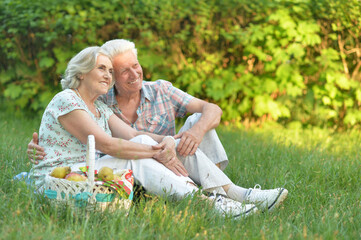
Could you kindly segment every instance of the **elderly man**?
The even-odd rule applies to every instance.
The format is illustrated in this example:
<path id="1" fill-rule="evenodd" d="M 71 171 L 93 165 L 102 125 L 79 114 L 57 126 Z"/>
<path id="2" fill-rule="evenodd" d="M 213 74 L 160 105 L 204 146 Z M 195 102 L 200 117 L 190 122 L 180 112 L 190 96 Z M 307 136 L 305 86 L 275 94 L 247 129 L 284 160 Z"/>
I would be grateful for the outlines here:
<path id="1" fill-rule="evenodd" d="M 112 55 L 115 81 L 115 86 L 101 99 L 112 109 L 115 114 L 125 122 L 138 130 L 165 135 L 175 135 L 175 117 L 183 117 L 188 113 L 197 113 L 188 118 L 178 134 L 174 136 L 177 140 L 178 164 L 183 164 L 193 181 L 202 186 L 204 190 L 217 192 L 239 202 L 254 203 L 260 203 L 262 208 L 271 210 L 278 205 L 287 197 L 287 189 L 279 188 L 270 190 L 250 189 L 243 188 L 233 184 L 229 178 L 218 168 L 213 164 L 218 164 L 223 171 L 229 161 L 214 129 L 219 124 L 222 111 L 217 105 L 209 103 L 194 97 L 174 87 L 169 82 L 161 80 L 150 82 L 143 81 L 143 72 L 137 58 L 137 51 L 133 42 L 125 40 L 110 40 L 101 47 Z M 131 163 L 132 160 L 124 160 L 129 162 L 128 167 L 133 169 L 135 178 L 148 191 L 155 194 L 160 194 L 165 191 L 181 197 L 185 195 L 177 190 L 177 185 L 183 181 L 182 173 L 175 168 L 168 167 L 166 163 L 160 162 L 180 177 L 172 179 L 173 183 L 166 186 L 151 180 L 143 171 L 152 172 L 154 177 L 158 171 L 160 176 L 163 170 L 155 166 L 153 162 L 134 161 L 137 163 Z M 41 160 L 43 153 L 43 149 L 37 145 L 37 134 L 34 133 L 32 142 L 28 144 L 28 154 L 30 159 L 34 148 L 37 149 L 37 154 L 34 158 Z"/>
<path id="2" fill-rule="evenodd" d="M 143 82 L 143 72 L 137 58 L 137 51 L 133 43 L 125 40 L 112 40 L 105 43 L 102 48 L 109 52 L 113 57 L 113 63 L 116 82 L 114 88 L 110 90 L 106 96 L 103 96 L 103 100 L 114 112 L 119 117 L 128 124 L 139 130 L 164 135 L 175 135 L 175 117 L 184 117 L 186 113 L 197 113 L 188 118 L 185 124 L 174 138 L 181 138 L 177 148 L 178 153 L 182 156 L 193 155 L 199 147 L 207 156 L 211 161 L 220 166 L 223 171 L 228 162 L 226 153 L 214 129 L 220 122 L 222 110 L 216 105 L 191 96 L 176 88 L 169 82 L 161 80 L 153 82 Z"/>

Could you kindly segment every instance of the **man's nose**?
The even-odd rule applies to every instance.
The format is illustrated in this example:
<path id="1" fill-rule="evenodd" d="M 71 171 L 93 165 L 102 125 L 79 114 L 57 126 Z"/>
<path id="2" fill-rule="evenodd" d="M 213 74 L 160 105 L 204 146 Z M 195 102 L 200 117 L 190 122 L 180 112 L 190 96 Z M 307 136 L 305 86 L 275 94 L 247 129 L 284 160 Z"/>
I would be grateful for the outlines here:
<path id="1" fill-rule="evenodd" d="M 130 72 L 132 76 L 133 77 L 137 78 L 139 74 L 138 73 L 136 70 L 137 69 L 132 69 L 131 67 Z"/>

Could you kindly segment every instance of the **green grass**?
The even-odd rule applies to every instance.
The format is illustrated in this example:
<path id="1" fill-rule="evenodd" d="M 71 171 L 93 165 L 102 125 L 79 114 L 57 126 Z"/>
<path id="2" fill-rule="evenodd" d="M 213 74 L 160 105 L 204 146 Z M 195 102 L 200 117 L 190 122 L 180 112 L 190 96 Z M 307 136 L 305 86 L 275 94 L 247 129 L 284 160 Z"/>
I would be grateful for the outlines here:
<path id="1" fill-rule="evenodd" d="M 11 180 L 14 175 L 22 171 L 28 171 L 31 167 L 26 157 L 25 151 L 33 131 L 37 131 L 40 120 L 17 119 L 0 114 L 0 124 L 1 129 L 0 144 L 0 239 L 305 239 L 361 239 L 361 196 L 360 182 L 361 176 L 360 143 L 361 134 L 357 132 L 333 133 L 327 130 L 314 129 L 306 130 L 290 130 L 278 127 L 264 129 L 242 130 L 223 128 L 218 131 L 230 159 L 230 163 L 225 172 L 236 184 L 246 187 L 253 187 L 257 182 L 264 188 L 283 186 L 289 190 L 289 196 L 281 207 L 270 213 L 258 214 L 243 220 L 235 220 L 215 215 L 207 204 L 197 198 L 193 199 L 187 198 L 179 202 L 173 202 L 158 198 L 138 198 L 127 217 L 120 211 L 113 213 L 74 213 L 69 209 L 59 211 L 50 206 L 49 202 L 36 196 L 21 182 L 15 182 Z"/>

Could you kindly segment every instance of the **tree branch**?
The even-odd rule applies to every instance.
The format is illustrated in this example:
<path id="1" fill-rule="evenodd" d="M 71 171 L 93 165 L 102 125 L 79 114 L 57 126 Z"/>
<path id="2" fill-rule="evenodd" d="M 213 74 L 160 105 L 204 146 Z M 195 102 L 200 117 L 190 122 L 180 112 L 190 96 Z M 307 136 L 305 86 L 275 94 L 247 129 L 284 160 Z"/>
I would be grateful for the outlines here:
<path id="1" fill-rule="evenodd" d="M 341 59 L 343 64 L 345 75 L 346 73 L 347 77 L 351 77 L 349 75 L 349 71 L 346 60 L 344 56 L 345 56 L 344 47 L 344 43 L 341 38 L 341 34 L 339 32 L 337 35 L 338 40 L 338 44 L 341 54 Z M 341 24 L 339 20 L 336 25 L 340 28 Z"/>
<path id="2" fill-rule="evenodd" d="M 345 55 L 344 48 L 344 43 L 342 41 L 341 36 L 342 35 L 338 34 L 338 43 L 341 54 L 341 58 L 343 65 L 345 74 L 346 74 L 348 78 L 349 76 L 349 71 L 346 60 L 344 56 Z"/>
<path id="3" fill-rule="evenodd" d="M 361 62 L 360 60 L 353 71 L 351 78 L 354 79 L 355 79 L 358 73 L 361 66 Z"/>

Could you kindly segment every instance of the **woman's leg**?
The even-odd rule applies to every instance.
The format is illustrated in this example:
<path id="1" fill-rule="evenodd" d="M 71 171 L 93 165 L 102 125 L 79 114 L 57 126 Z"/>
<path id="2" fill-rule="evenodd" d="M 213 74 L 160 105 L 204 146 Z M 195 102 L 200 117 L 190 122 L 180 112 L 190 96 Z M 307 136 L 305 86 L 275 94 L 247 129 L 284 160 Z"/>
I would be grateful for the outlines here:
<path id="1" fill-rule="evenodd" d="M 171 196 L 180 199 L 199 190 L 194 183 L 189 177 L 184 177 L 176 175 L 162 164 L 151 158 L 135 160 L 127 160 L 115 158 L 107 155 L 97 161 L 95 165 L 95 169 L 99 169 L 104 166 L 107 166 L 114 169 L 132 169 L 135 180 L 141 185 L 150 193 L 163 196 Z M 153 139 L 145 135 L 134 137 L 131 141 L 151 145 L 158 144 Z"/>

